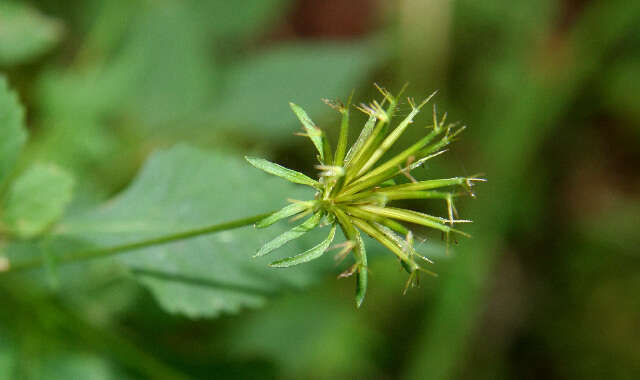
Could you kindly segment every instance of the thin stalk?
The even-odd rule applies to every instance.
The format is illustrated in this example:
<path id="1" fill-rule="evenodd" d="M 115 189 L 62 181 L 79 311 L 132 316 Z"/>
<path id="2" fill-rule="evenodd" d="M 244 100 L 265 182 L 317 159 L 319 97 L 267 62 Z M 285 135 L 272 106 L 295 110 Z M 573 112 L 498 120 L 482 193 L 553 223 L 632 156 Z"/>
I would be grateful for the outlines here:
<path id="1" fill-rule="evenodd" d="M 346 106 L 340 109 L 342 115 L 340 131 L 339 138 L 337 146 L 334 160 L 333 164 L 337 166 L 343 166 L 344 162 L 344 158 L 346 153 L 348 140 L 349 130 L 349 113 L 352 100 L 354 92 L 352 92 L 347 102 Z"/>
<path id="2" fill-rule="evenodd" d="M 371 221 L 379 223 L 391 229 L 400 234 L 405 235 L 410 231 L 401 224 L 391 219 L 382 217 L 376 214 L 371 213 L 361 209 L 357 207 L 345 207 L 346 211 L 351 215 L 358 218 L 362 219 L 366 221 Z"/>
<path id="3" fill-rule="evenodd" d="M 451 196 L 458 196 L 458 194 L 448 192 L 434 191 L 401 191 L 385 192 L 380 189 L 376 189 L 375 191 L 370 191 L 342 197 L 336 200 L 336 203 L 354 202 L 371 198 L 377 196 L 382 197 L 387 201 L 413 199 L 446 199 Z"/>
<path id="4" fill-rule="evenodd" d="M 377 162 L 384 154 L 397 140 L 404 132 L 409 125 L 413 123 L 413 119 L 424 105 L 434 96 L 436 92 L 434 92 L 421 103 L 417 107 L 411 99 L 409 99 L 409 103 L 412 107 L 412 111 L 382 142 L 367 161 L 360 169 L 357 176 L 361 176 L 363 174 Z"/>
<path id="5" fill-rule="evenodd" d="M 362 205 L 361 209 L 383 217 L 391 218 L 407 222 L 412 223 L 439 230 L 446 233 L 455 232 L 463 235 L 469 237 L 469 235 L 463 232 L 444 225 L 448 221 L 445 219 L 413 211 L 389 207 L 381 207 L 366 205 Z"/>
<path id="6" fill-rule="evenodd" d="M 386 187 L 379 190 L 379 192 L 383 192 L 410 191 L 421 191 L 428 190 L 445 187 L 453 186 L 457 186 L 466 184 L 471 181 L 481 181 L 481 179 L 475 179 L 472 177 L 452 177 L 454 178 L 444 179 L 428 180 Z"/>
<path id="7" fill-rule="evenodd" d="M 408 256 L 399 246 L 380 231 L 366 221 L 357 218 L 353 218 L 353 222 L 357 227 L 382 244 L 390 250 L 402 261 L 406 263 L 412 263 L 411 259 Z"/>
<path id="8" fill-rule="evenodd" d="M 59 264 L 87 260 L 108 256 L 149 247 L 187 239 L 208 234 L 237 228 L 253 224 L 274 213 L 270 212 L 232 221 L 194 229 L 141 241 L 108 247 L 69 253 L 56 258 L 55 261 Z M 42 256 L 41 257 L 9 264 L 9 268 L 5 272 L 14 272 L 34 269 L 45 265 L 45 260 Z"/>
<path id="9" fill-rule="evenodd" d="M 392 97 L 389 93 L 382 91 L 385 98 L 389 100 L 389 105 L 386 111 L 382 110 L 381 106 L 377 105 L 377 117 L 380 117 L 373 131 L 364 143 L 362 147 L 355 153 L 353 159 L 349 162 L 350 166 L 347 171 L 348 172 L 353 173 L 352 176 L 347 175 L 345 182 L 345 185 L 357 178 L 357 173 L 359 173 L 361 168 L 366 162 L 377 147 L 386 134 L 386 130 L 385 127 L 388 127 L 396 107 L 400 94 L 396 97 Z M 406 87 L 406 84 L 401 91 L 402 93 Z"/>
<path id="10" fill-rule="evenodd" d="M 395 175 L 397 166 L 401 164 L 411 156 L 417 153 L 427 144 L 441 132 L 434 130 L 409 148 L 396 156 L 350 184 L 350 186 L 345 189 L 345 194 L 352 194 L 365 188 L 369 187 L 369 183 L 378 183 L 383 178 Z"/>

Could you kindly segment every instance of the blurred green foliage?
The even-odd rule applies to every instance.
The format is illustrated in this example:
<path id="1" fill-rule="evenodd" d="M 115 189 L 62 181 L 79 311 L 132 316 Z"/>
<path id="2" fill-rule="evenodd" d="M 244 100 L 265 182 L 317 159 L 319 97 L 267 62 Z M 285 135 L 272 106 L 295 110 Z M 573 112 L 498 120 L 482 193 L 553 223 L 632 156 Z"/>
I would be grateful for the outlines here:
<path id="1" fill-rule="evenodd" d="M 31 6 L 11 1 L 7 1 L 0 4 L 0 65 L 9 66 L 27 62 L 36 58 L 57 44 L 61 38 L 63 29 L 61 22 L 43 15 Z"/>
<path id="2" fill-rule="evenodd" d="M 640 3 L 620 0 L 514 2 L 458 0 L 346 1 L 251 0 L 247 1 L 13 1 L 0 2 L 0 269 L 20 260 L 42 259 L 43 269 L 21 273 L 0 273 L 0 379 L 245 378 L 365 378 L 400 379 L 592 378 L 633 379 L 640 377 L 639 337 L 640 209 L 640 54 Z M 485 172 L 490 183 L 478 188 L 478 198 L 459 206 L 462 216 L 474 220 L 471 239 L 461 240 L 450 257 L 442 257 L 442 243 L 430 237 L 420 249 L 437 259 L 438 280 L 424 279 L 421 288 L 400 296 L 405 277 L 392 259 L 372 247 L 369 297 L 360 311 L 352 307 L 353 284 L 334 279 L 347 263 L 336 266 L 329 257 L 305 268 L 281 271 L 249 257 L 274 233 L 245 228 L 65 266 L 56 260 L 70 252 L 132 242 L 258 214 L 282 207 L 299 189 L 253 170 L 239 158 L 251 152 L 313 174 L 312 145 L 292 135 L 299 127 L 287 104 L 291 100 L 303 106 L 334 139 L 339 117 L 319 99 L 346 98 L 354 87 L 359 102 L 373 97 L 372 81 L 394 90 L 409 80 L 409 95 L 422 97 L 438 88 L 437 106 L 471 127 L 452 151 L 417 174 L 428 178 Z M 290 246 L 292 253 L 319 240 L 316 235 Z M 361 16 L 372 18 L 366 31 L 351 28 Z M 443 204 L 427 203 L 419 206 L 444 215 Z"/>

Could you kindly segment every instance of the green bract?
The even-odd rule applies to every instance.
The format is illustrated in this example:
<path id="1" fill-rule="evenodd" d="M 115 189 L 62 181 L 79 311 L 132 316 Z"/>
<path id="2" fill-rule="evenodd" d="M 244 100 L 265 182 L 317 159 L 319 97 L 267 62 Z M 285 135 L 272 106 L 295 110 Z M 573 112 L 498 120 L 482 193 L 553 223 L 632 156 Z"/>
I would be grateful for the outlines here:
<path id="1" fill-rule="evenodd" d="M 303 109 L 291 102 L 291 107 L 317 150 L 319 177 L 317 181 L 303 174 L 262 159 L 245 157 L 252 165 L 266 172 L 299 184 L 311 186 L 317 190 L 314 200 L 296 201 L 257 223 L 257 227 L 266 227 L 284 218 L 310 216 L 299 225 L 268 242 L 255 255 L 263 256 L 319 226 L 327 224 L 332 225 L 329 235 L 323 242 L 301 254 L 271 263 L 272 267 L 288 267 L 313 260 L 327 251 L 334 238 L 337 225 L 341 228 L 348 241 L 335 247 L 342 247 L 339 258 L 352 253 L 356 262 L 339 277 L 357 275 L 356 302 L 359 307 L 364 299 L 367 283 L 367 257 L 361 234 L 363 232 L 375 239 L 396 255 L 409 275 L 406 288 L 417 283 L 419 271 L 435 275 L 420 264 L 432 262 L 414 250 L 411 225 L 423 226 L 441 231 L 449 242 L 450 233 L 468 235 L 454 228 L 454 224 L 471 221 L 455 219 L 454 197 L 472 192 L 455 192 L 456 187 L 470 188 L 474 182 L 484 180 L 473 176 L 420 181 L 415 180 L 410 173 L 426 161 L 444 152 L 444 148 L 465 128 L 445 123 L 446 114 L 438 121 L 434 110 L 433 124 L 427 128 L 427 134 L 405 150 L 384 162 L 380 160 L 413 122 L 414 118 L 434 94 L 417 104 L 411 99 L 407 99 L 412 111 L 393 128 L 389 127 L 401 95 L 393 96 L 387 91 L 378 87 L 384 97 L 381 102 L 375 101 L 368 105 L 362 104 L 357 108 L 367 114 L 369 118 L 352 147 L 347 151 L 349 124 L 350 99 L 346 106 L 340 103 L 327 103 L 342 114 L 339 140 L 334 154 L 326 135 L 310 118 Z M 448 213 L 446 218 L 429 215 L 421 212 L 388 206 L 389 202 L 407 199 L 442 199 L 447 203 Z M 394 177 L 407 177 L 411 182 L 396 185 Z"/>

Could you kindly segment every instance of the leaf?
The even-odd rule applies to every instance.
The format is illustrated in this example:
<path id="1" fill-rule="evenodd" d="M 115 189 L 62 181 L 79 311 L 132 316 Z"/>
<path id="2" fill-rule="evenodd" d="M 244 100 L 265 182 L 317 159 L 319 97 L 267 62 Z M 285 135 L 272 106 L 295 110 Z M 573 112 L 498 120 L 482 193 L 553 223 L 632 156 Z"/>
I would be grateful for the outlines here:
<path id="1" fill-rule="evenodd" d="M 386 217 L 408 222 L 439 230 L 443 232 L 454 232 L 469 237 L 469 235 L 444 224 L 447 220 L 439 217 L 435 217 L 431 215 L 404 209 L 389 207 L 383 207 L 364 205 L 359 207 L 365 211 L 370 212 L 383 217 Z"/>
<path id="2" fill-rule="evenodd" d="M 207 37 L 205 27 L 192 21 L 200 16 L 190 2 L 172 1 L 163 4 L 145 3 L 144 8 L 133 21 L 120 53 L 113 60 L 111 65 L 127 69 L 134 74 L 123 94 L 128 113 L 147 128 L 167 128 L 183 125 L 184 121 L 211 108 L 211 99 L 215 97 L 219 78 L 215 61 L 210 51 L 211 42 Z"/>
<path id="3" fill-rule="evenodd" d="M 11 173 L 27 138 L 27 133 L 24 124 L 24 111 L 15 93 L 9 89 L 6 78 L 0 74 L 0 192 L 2 189 L 3 183 Z"/>
<path id="4" fill-rule="evenodd" d="M 295 114 L 302 124 L 305 130 L 307 135 L 314 145 L 320 156 L 321 162 L 325 163 L 325 144 L 326 138 L 323 131 L 315 125 L 306 112 L 299 106 L 291 102 L 289 104 L 291 108 Z"/>
<path id="5" fill-rule="evenodd" d="M 30 238 L 39 234 L 62 216 L 65 209 L 72 197 L 73 179 L 67 172 L 53 165 L 36 164 L 16 179 L 12 184 L 9 190 L 4 210 L 3 220 L 12 232 L 23 238 Z"/>
<path id="6" fill-rule="evenodd" d="M 7 380 L 23 378 L 55 380 L 76 379 L 99 379 L 103 380 L 114 379 L 128 379 L 107 360 L 92 353 L 77 350 L 73 351 L 60 347 L 54 339 L 38 334 L 37 327 L 31 331 L 21 336 L 21 339 L 11 339 L 9 334 L 0 331 L 0 380 Z M 31 342 L 28 347 L 22 347 L 18 344 L 21 340 Z M 19 363 L 28 356 L 30 365 L 26 366 Z"/>
<path id="7" fill-rule="evenodd" d="M 36 360 L 37 364 L 30 367 L 28 373 L 33 375 L 35 372 L 37 378 L 52 380 L 81 379 L 96 379 L 107 380 L 126 379 L 130 378 L 114 368 L 115 366 L 104 358 L 97 355 L 85 352 L 78 352 L 62 350 L 58 350 Z"/>
<path id="8" fill-rule="evenodd" d="M 320 287 L 302 298 L 299 294 L 287 295 L 276 300 L 266 308 L 246 316 L 243 320 L 230 325 L 223 345 L 225 354 L 243 358 L 259 357 L 277 364 L 279 378 L 294 379 L 307 379 L 311 373 L 315 379 L 376 378 L 380 368 L 370 359 L 386 337 L 371 325 L 372 317 L 362 312 L 354 312 L 348 297 L 336 297 L 335 290 L 329 287 Z"/>
<path id="9" fill-rule="evenodd" d="M 0 65 L 8 66 L 26 62 L 49 50 L 59 41 L 62 34 L 62 25 L 59 21 L 45 16 L 28 5 L 19 2 L 3 1 L 0 5 Z"/>
<path id="10" fill-rule="evenodd" d="M 360 261 L 361 261 L 358 265 L 356 283 L 356 294 L 355 298 L 357 307 L 361 307 L 366 295 L 368 280 L 368 267 L 366 250 L 365 245 L 360 234 L 358 230 L 355 231 L 357 247 L 355 248 L 359 250 Z"/>
<path id="11" fill-rule="evenodd" d="M 251 165 L 268 173 L 285 179 L 291 182 L 306 185 L 313 187 L 320 187 L 319 183 L 311 178 L 299 172 L 286 168 L 282 166 L 260 158 L 245 156 L 245 158 Z"/>
<path id="12" fill-rule="evenodd" d="M 384 50 L 370 39 L 353 43 L 312 43 L 282 45 L 235 63 L 226 70 L 225 76 L 227 87 L 222 90 L 225 96 L 209 118 L 217 124 L 224 123 L 231 127 L 245 126 L 249 134 L 258 133 L 262 136 L 289 136 L 297 122 L 285 105 L 293 99 L 299 104 L 304 104 L 307 112 L 312 115 L 329 115 L 329 108 L 318 99 L 325 97 L 331 99 L 342 97 L 368 78 L 369 74 L 382 60 Z M 320 116 L 314 116 L 318 121 Z"/>
<path id="13" fill-rule="evenodd" d="M 253 257 L 263 256 L 281 247 L 287 243 L 302 236 L 307 232 L 315 228 L 319 223 L 322 217 L 322 212 L 317 212 L 301 224 L 285 232 L 264 244 Z"/>
<path id="14" fill-rule="evenodd" d="M 271 267 L 285 268 L 288 267 L 308 262 L 319 257 L 324 254 L 335 237 L 336 225 L 334 224 L 330 231 L 329 235 L 324 241 L 312 248 L 298 255 L 276 261 L 270 264 Z"/>
<path id="15" fill-rule="evenodd" d="M 286 206 L 280 210 L 276 212 L 256 223 L 256 228 L 264 228 L 269 226 L 285 218 L 292 216 L 308 209 L 311 204 L 306 202 L 297 202 Z"/>
<path id="16" fill-rule="evenodd" d="M 347 238 L 351 241 L 355 241 L 356 245 L 354 251 L 357 267 L 356 290 L 356 303 L 357 307 L 361 306 L 366 296 L 368 277 L 368 266 L 366 249 L 361 235 L 358 229 L 356 229 L 353 223 L 354 219 L 348 217 L 340 208 L 335 208 L 336 216 Z"/>
<path id="17" fill-rule="evenodd" d="M 264 28 L 274 21 L 286 11 L 291 0 L 243 0 L 241 8 L 235 4 L 226 0 L 215 0 L 213 1 L 198 1 L 190 4 L 197 10 L 196 21 L 200 23 L 206 27 L 213 38 L 219 39 L 232 37 L 236 40 L 240 38 L 244 38 L 256 32 L 260 32 Z M 211 22 L 211 15 L 215 15 L 215 22 Z"/>
<path id="18" fill-rule="evenodd" d="M 209 152 L 181 145 L 154 153 L 148 160 L 136 178 L 125 191 L 100 208 L 68 218 L 56 228 L 57 236 L 84 240 L 99 248 L 139 241 L 246 217 L 270 211 L 287 196 L 303 199 L 310 197 L 309 189 L 290 184 L 252 169 L 241 158 L 215 152 Z M 235 313 L 246 307 L 260 307 L 271 296 L 285 290 L 304 286 L 315 279 L 315 266 L 293 268 L 284 272 L 268 268 L 265 261 L 251 258 L 257 247 L 273 235 L 285 230 L 286 226 L 273 225 L 269 230 L 258 230 L 250 226 L 168 244 L 156 246 L 116 256 L 114 260 L 126 266 L 141 283 L 146 286 L 165 310 L 193 317 L 211 317 L 226 313 Z M 299 239 L 282 250 L 301 251 L 308 247 L 307 239 Z"/>
<path id="19" fill-rule="evenodd" d="M 357 139 L 354 143 L 349 149 L 345 158 L 345 166 L 349 164 L 354 156 L 354 155 L 358 153 L 364 144 L 371 134 L 376 123 L 377 119 L 374 115 L 370 115 L 367 121 L 364 125 Z"/>

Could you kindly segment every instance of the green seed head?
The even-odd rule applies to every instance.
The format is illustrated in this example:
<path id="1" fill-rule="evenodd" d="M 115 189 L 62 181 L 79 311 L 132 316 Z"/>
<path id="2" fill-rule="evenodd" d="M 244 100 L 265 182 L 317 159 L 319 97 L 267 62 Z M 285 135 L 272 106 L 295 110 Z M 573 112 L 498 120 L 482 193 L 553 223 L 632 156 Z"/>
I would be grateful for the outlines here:
<path id="1" fill-rule="evenodd" d="M 291 107 L 306 131 L 302 135 L 307 136 L 316 148 L 319 163 L 316 167 L 319 171 L 318 180 L 263 159 L 246 157 L 249 163 L 266 172 L 296 183 L 313 187 L 317 190 L 314 199 L 305 201 L 290 200 L 291 204 L 276 212 L 256 224 L 260 229 L 290 216 L 295 219 L 308 218 L 299 225 L 268 242 L 257 251 L 256 256 L 265 255 L 321 225 L 332 225 L 328 237 L 317 245 L 298 255 L 271 263 L 272 267 L 288 267 L 318 258 L 330 248 L 338 226 L 349 240 L 333 247 L 341 249 L 336 258 L 343 259 L 352 253 L 355 263 L 338 277 L 356 276 L 356 302 L 359 307 L 363 303 L 367 285 L 367 257 L 361 234 L 365 233 L 379 242 L 395 255 L 409 275 L 405 290 L 418 284 L 419 272 L 436 275 L 426 267 L 433 262 L 415 251 L 411 227 L 417 225 L 441 231 L 448 242 L 451 234 L 468 235 L 453 226 L 471 221 L 458 219 L 454 201 L 459 196 L 471 193 L 470 188 L 475 182 L 485 180 L 477 177 L 455 177 L 446 179 L 416 180 L 410 173 L 430 159 L 443 153 L 465 127 L 446 123 L 446 114 L 438 121 L 434 105 L 433 122 L 423 137 L 400 153 L 384 161 L 387 152 L 413 123 L 413 119 L 435 94 L 431 95 L 418 104 L 412 99 L 408 99 L 411 112 L 392 128 L 390 124 L 401 95 L 393 96 L 386 90 L 376 86 L 383 96 L 383 100 L 359 105 L 358 109 L 369 116 L 354 144 L 347 150 L 351 97 L 346 105 L 339 102 L 325 102 L 342 114 L 338 144 L 334 154 L 324 131 L 316 126 L 303 109 L 290 102 Z M 393 207 L 393 202 L 407 199 L 440 199 L 447 203 L 448 217 L 439 217 L 408 209 Z M 401 184 L 397 184 L 396 179 L 409 179 Z"/>

